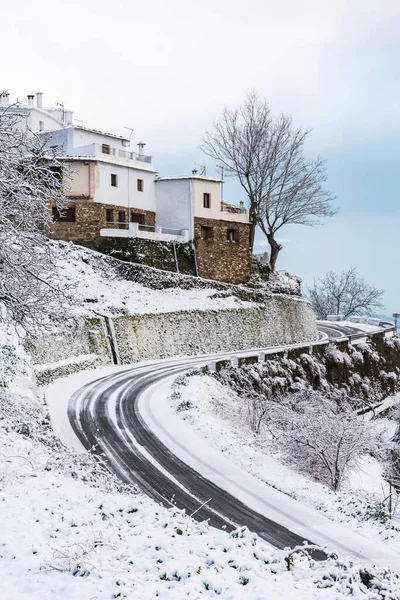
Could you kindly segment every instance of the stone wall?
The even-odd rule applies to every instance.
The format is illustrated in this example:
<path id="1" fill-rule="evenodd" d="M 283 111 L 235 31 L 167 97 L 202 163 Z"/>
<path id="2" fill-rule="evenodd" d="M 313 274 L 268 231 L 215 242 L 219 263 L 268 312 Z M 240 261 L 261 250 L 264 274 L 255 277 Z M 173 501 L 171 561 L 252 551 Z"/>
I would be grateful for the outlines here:
<path id="1" fill-rule="evenodd" d="M 226 309 L 210 311 L 192 311 L 117 317 L 112 320 L 121 363 L 126 364 L 142 360 L 164 358 L 175 356 L 241 350 L 313 340 L 317 340 L 317 334 L 314 314 L 308 301 L 282 296 L 270 296 L 263 306 L 244 309 Z M 45 335 L 26 344 L 26 349 L 31 356 L 34 366 L 42 365 L 39 371 L 65 368 L 64 361 L 73 357 L 82 359 L 75 364 L 90 358 L 96 353 L 99 357 L 99 364 L 112 364 L 111 350 L 104 319 L 100 318 L 80 318 L 56 332 Z"/>
<path id="2" fill-rule="evenodd" d="M 47 234 L 51 239 L 69 241 L 89 247 L 97 249 L 101 241 L 100 233 L 100 229 L 105 228 L 119 228 L 118 224 L 108 223 L 106 219 L 106 210 L 109 209 L 113 210 L 113 221 L 118 222 L 120 212 L 124 212 L 124 219 L 127 224 L 128 220 L 128 210 L 126 207 L 76 199 L 68 204 L 69 207 L 75 207 L 75 222 L 57 222 L 51 225 Z M 143 214 L 144 218 L 144 225 L 155 226 L 155 213 L 151 211 L 146 211 L 141 209 L 131 208 L 131 213 Z"/>
<path id="3" fill-rule="evenodd" d="M 228 309 L 216 311 L 188 311 L 160 314 L 151 314 L 134 317 L 120 317 L 113 320 L 121 361 L 124 364 L 141 360 L 162 358 L 179 355 L 188 355 L 249 349 L 313 340 L 317 339 L 317 334 L 314 314 L 309 303 L 305 300 L 281 296 L 272 296 L 266 300 L 265 306 L 246 309 Z"/>
<path id="4" fill-rule="evenodd" d="M 177 267 L 172 242 L 162 242 L 139 238 L 120 238 L 102 237 L 96 248 L 99 252 L 110 255 L 114 258 L 131 263 L 138 264 L 174 273 L 177 273 Z M 179 273 L 194 276 L 195 272 L 194 250 L 192 244 L 190 243 L 176 243 L 175 247 L 177 258 Z"/>
<path id="5" fill-rule="evenodd" d="M 218 280 L 233 283 L 243 283 L 248 281 L 250 277 L 249 231 L 249 225 L 244 223 L 200 218 L 194 218 L 194 226 L 197 251 L 197 260 L 199 275 L 204 278 Z M 207 240 L 201 239 L 201 227 L 211 227 L 213 231 L 212 239 Z M 237 241 L 229 241 L 227 237 L 227 229 L 236 231 Z"/>
<path id="6" fill-rule="evenodd" d="M 95 354 L 99 356 L 100 362 L 107 364 L 111 362 L 111 355 L 105 323 L 103 318 L 82 318 L 70 320 L 59 330 L 45 334 L 39 338 L 31 338 L 25 342 L 25 350 L 29 353 L 32 358 L 34 365 L 46 365 L 50 363 L 58 363 L 72 357 L 81 357 Z"/>

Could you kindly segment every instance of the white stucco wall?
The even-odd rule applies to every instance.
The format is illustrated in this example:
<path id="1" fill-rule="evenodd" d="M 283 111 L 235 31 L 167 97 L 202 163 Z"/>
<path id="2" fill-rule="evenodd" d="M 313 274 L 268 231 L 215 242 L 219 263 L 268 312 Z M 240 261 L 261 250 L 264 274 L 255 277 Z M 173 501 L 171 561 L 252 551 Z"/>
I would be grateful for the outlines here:
<path id="1" fill-rule="evenodd" d="M 100 145 L 104 144 L 108 144 L 111 148 L 125 149 L 122 143 L 122 140 L 115 137 L 103 134 L 74 127 L 70 129 L 73 131 L 73 146 L 75 147 L 84 146 L 95 143 Z"/>
<path id="2" fill-rule="evenodd" d="M 191 196 L 191 180 L 187 179 L 175 180 L 159 180 L 155 182 L 157 211 L 156 214 L 156 225 L 165 228 L 176 230 L 188 229 L 190 239 L 194 238 L 193 210 Z"/>
<path id="3" fill-rule="evenodd" d="M 194 216 L 204 218 L 217 219 L 221 219 L 221 194 L 220 183 L 212 181 L 193 179 L 194 201 Z M 203 195 L 205 193 L 209 193 L 211 201 L 210 208 L 204 208 Z"/>
<path id="4" fill-rule="evenodd" d="M 43 130 L 57 129 L 62 127 L 62 123 L 56 118 L 49 114 L 45 110 L 32 106 L 12 106 L 8 108 L 8 112 L 20 116 L 20 120 L 17 125 L 18 129 L 23 130 L 30 130 L 35 133 L 40 132 L 40 122 L 43 122 Z M 4 109 L 2 106 L 0 110 Z"/>
<path id="5" fill-rule="evenodd" d="M 132 208 L 138 208 L 151 211 L 156 211 L 155 186 L 154 181 L 155 177 L 154 173 L 140 170 L 123 166 L 100 162 L 97 163 L 98 173 L 98 184 L 94 193 L 94 199 L 96 202 L 109 203 Z M 137 191 L 137 179 L 142 179 L 144 183 L 144 192 Z M 117 187 L 111 186 L 111 174 L 117 174 Z M 128 189 L 128 181 L 129 183 L 129 192 Z"/>
<path id="6" fill-rule="evenodd" d="M 67 188 L 65 193 L 67 197 L 77 197 L 88 198 L 91 196 L 90 181 L 90 168 L 88 163 L 74 161 L 69 164 L 71 179 L 65 178 Z"/>
<path id="7" fill-rule="evenodd" d="M 73 134 L 72 129 L 68 128 L 64 128 L 59 130 L 48 132 L 42 133 L 40 137 L 45 139 L 47 147 L 58 146 L 60 153 L 73 154 Z"/>

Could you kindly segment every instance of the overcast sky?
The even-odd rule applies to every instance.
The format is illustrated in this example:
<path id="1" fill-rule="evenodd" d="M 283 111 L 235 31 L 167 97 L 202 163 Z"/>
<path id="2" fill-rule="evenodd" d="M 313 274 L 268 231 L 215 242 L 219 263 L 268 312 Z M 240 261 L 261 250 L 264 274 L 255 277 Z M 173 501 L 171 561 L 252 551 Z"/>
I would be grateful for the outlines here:
<path id="1" fill-rule="evenodd" d="M 205 0 L 195 3 L 186 0 L 119 1 L 89 0 L 62 2 L 43 0 L 39 3 L 22 0 L 4 5 L 0 21 L 1 54 L 0 88 L 9 91 L 13 100 L 41 90 L 44 94 L 44 105 L 64 102 L 86 126 L 126 134 L 125 126 L 134 128 L 133 142 L 146 141 L 146 151 L 155 157 L 155 166 L 161 174 L 185 174 L 205 160 L 208 174 L 215 175 L 215 163 L 196 150 L 205 129 L 218 117 L 224 105 L 236 106 L 252 88 L 268 100 L 274 112 L 290 112 L 296 124 L 313 130 L 308 146 L 308 153 L 328 159 L 328 187 L 336 193 L 340 214 L 318 229 L 288 226 L 282 233 L 284 249 L 278 266 L 300 275 L 307 284 L 330 269 L 341 270 L 354 265 L 368 281 L 386 289 L 386 312 L 400 311 L 400 287 L 398 273 L 400 211 L 398 197 L 400 118 L 400 35 L 400 0 L 246 0 Z M 226 185 L 225 198 L 234 201 L 243 199 L 241 191 L 231 182 Z M 260 238 L 258 250 L 263 251 L 263 242 Z"/>

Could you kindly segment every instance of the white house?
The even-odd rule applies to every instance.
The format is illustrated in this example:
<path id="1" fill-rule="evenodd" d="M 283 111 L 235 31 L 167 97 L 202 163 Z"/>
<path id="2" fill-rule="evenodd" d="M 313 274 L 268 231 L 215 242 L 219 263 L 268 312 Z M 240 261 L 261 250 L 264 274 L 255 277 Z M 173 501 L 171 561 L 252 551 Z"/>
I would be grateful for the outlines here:
<path id="1" fill-rule="evenodd" d="M 20 117 L 19 128 L 36 133 L 47 130 L 60 129 L 67 125 L 72 124 L 73 113 L 60 104 L 55 107 L 43 107 L 43 96 L 42 92 L 27 95 L 27 99 L 26 104 L 19 102 L 10 104 L 10 94 L 3 91 L 0 95 L 0 110 L 6 110 L 15 115 Z"/>
<path id="2" fill-rule="evenodd" d="M 206 277 L 239 282 L 248 280 L 249 218 L 245 207 L 223 202 L 221 198 L 222 180 L 199 175 L 194 170 L 190 176 L 174 177 L 159 177 L 154 169 L 152 157 L 144 154 L 145 144 L 139 143 L 137 152 L 132 151 L 129 140 L 123 137 L 74 124 L 72 111 L 65 109 L 63 105 L 43 107 L 43 93 L 36 93 L 36 105 L 33 95 L 28 95 L 26 104 L 10 105 L 9 94 L 0 94 L 0 110 L 7 110 L 20 117 L 20 127 L 42 139 L 48 147 L 54 149 L 60 160 L 66 195 L 69 200 L 68 209 L 60 213 L 56 206 L 52 207 L 54 222 L 50 235 L 55 239 L 61 239 L 96 248 L 102 248 L 102 238 L 143 238 L 151 240 L 186 242 L 196 239 L 198 272 Z"/>

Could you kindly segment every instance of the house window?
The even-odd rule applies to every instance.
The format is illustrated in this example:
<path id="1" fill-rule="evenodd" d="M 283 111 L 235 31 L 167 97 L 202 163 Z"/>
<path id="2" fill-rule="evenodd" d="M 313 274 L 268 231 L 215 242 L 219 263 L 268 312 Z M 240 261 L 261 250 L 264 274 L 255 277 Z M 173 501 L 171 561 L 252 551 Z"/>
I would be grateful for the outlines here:
<path id="1" fill-rule="evenodd" d="M 110 154 L 110 146 L 107 144 L 102 144 L 102 153 L 106 154 Z"/>
<path id="2" fill-rule="evenodd" d="M 75 207 L 64 209 L 59 210 L 57 207 L 52 207 L 52 212 L 53 220 L 56 222 L 75 222 Z"/>
<path id="3" fill-rule="evenodd" d="M 43 121 L 39 121 L 39 131 L 43 131 L 44 129 L 44 123 Z"/>
<path id="4" fill-rule="evenodd" d="M 137 179 L 137 191 L 143 192 L 144 190 L 144 180 L 140 179 Z"/>
<path id="5" fill-rule="evenodd" d="M 113 209 L 106 209 L 106 222 L 108 223 L 112 223 L 113 221 Z"/>
<path id="6" fill-rule="evenodd" d="M 117 174 L 111 174 L 111 186 L 113 187 L 117 187 L 118 185 L 118 179 Z"/>
<path id="7" fill-rule="evenodd" d="M 209 193 L 203 193 L 203 204 L 204 208 L 205 208 L 209 209 L 211 206 L 211 194 Z"/>
<path id="8" fill-rule="evenodd" d="M 131 211 L 130 218 L 130 222 L 133 223 L 144 224 L 144 215 L 139 213 L 134 213 L 136 212 Z"/>
<path id="9" fill-rule="evenodd" d="M 238 230 L 234 229 L 227 229 L 227 241 L 233 243 L 238 243 L 239 239 L 239 234 Z"/>
<path id="10" fill-rule="evenodd" d="M 125 229 L 126 227 L 126 218 L 125 211 L 120 211 L 118 212 L 118 216 L 119 228 L 121 229 Z"/>
<path id="11" fill-rule="evenodd" d="M 213 233 L 214 235 L 213 228 L 211 227 L 201 226 L 200 236 L 202 240 L 211 241 L 213 240 Z"/>

